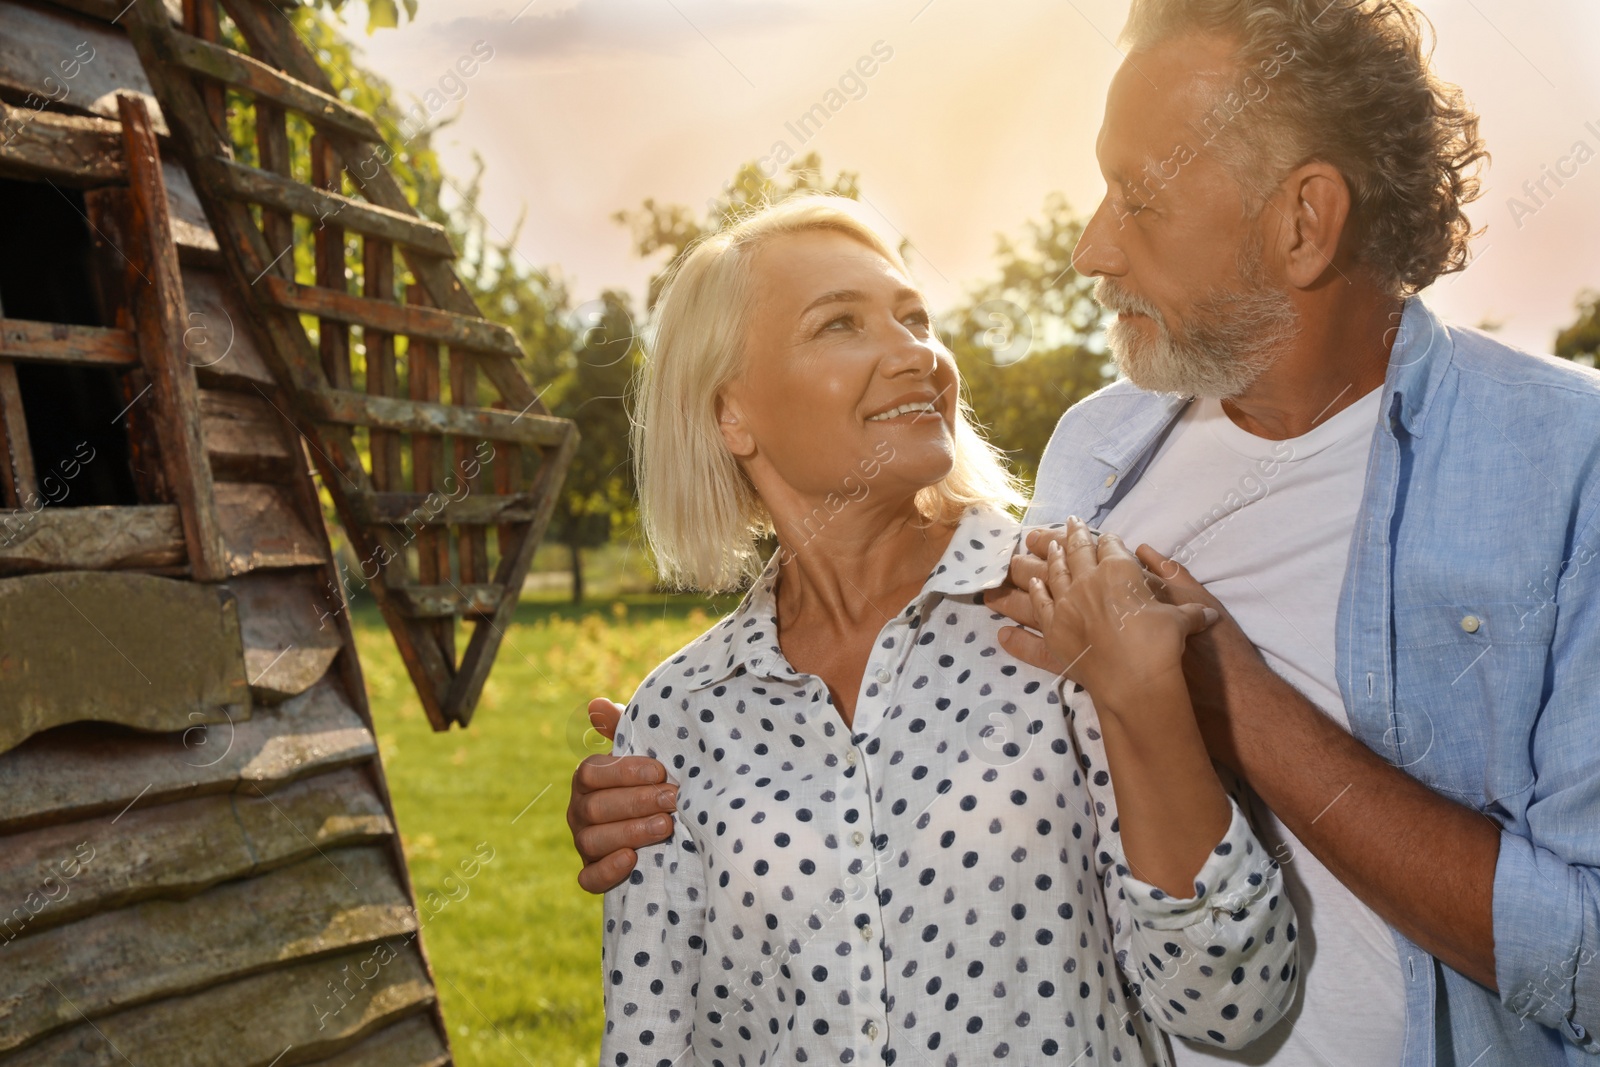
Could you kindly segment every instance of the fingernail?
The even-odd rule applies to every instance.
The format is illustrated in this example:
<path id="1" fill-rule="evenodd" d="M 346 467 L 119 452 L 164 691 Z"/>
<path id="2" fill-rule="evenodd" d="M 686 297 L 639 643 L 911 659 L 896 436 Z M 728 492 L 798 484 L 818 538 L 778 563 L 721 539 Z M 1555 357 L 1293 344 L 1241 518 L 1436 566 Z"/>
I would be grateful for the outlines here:
<path id="1" fill-rule="evenodd" d="M 1208 626 L 1217 622 L 1220 618 L 1219 612 L 1209 606 L 1203 606 L 1203 617 L 1205 622 Z"/>
<path id="2" fill-rule="evenodd" d="M 671 787 L 658 791 L 658 805 L 662 807 L 675 807 L 677 794 L 677 790 Z"/>
<path id="3" fill-rule="evenodd" d="M 671 826 L 671 820 L 667 817 L 663 815 L 655 817 L 650 820 L 650 829 L 652 833 L 663 834 L 670 832 Z"/>

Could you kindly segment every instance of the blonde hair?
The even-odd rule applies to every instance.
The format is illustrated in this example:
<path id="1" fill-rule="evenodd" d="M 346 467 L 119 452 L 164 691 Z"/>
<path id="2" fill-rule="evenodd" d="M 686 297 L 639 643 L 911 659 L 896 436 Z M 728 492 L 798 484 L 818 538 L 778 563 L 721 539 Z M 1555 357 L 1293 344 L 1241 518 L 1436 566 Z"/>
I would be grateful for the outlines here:
<path id="1" fill-rule="evenodd" d="M 759 542 L 774 530 L 771 518 L 750 480 L 720 437 L 715 408 L 717 395 L 742 374 L 747 326 L 754 299 L 751 264 L 755 251 L 776 237 L 811 231 L 834 231 L 859 241 L 909 277 L 903 258 L 865 220 L 858 204 L 843 196 L 811 194 L 794 196 L 746 215 L 689 248 L 672 268 L 656 312 L 652 337 L 636 383 L 632 443 L 642 527 L 665 583 L 717 593 L 737 588 L 760 571 Z M 1025 500 L 1001 453 L 978 433 L 965 398 L 958 398 L 954 428 L 954 466 L 941 481 L 917 493 L 917 509 L 929 523 L 954 521 L 967 506 L 980 503 L 1019 508 Z"/>
<path id="2" fill-rule="evenodd" d="M 1351 191 L 1353 244 L 1358 259 L 1383 291 L 1401 297 L 1424 289 L 1442 275 L 1465 269 L 1473 230 L 1463 208 L 1480 195 L 1479 170 L 1487 157 L 1477 118 L 1458 87 L 1439 78 L 1430 65 L 1423 33 L 1425 18 L 1409 0 L 1134 0 L 1122 38 L 1131 50 L 1143 51 L 1190 34 L 1212 34 L 1231 39 L 1241 71 L 1273 69 L 1271 91 L 1223 133 L 1220 157 L 1260 206 L 1290 170 L 1311 158 L 1337 166 Z"/>

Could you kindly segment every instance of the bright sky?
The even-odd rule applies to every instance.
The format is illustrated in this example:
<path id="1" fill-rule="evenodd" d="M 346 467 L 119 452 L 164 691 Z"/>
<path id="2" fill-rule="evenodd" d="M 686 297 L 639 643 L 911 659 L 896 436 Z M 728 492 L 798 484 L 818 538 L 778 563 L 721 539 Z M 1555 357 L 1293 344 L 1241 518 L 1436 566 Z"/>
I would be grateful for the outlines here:
<path id="1" fill-rule="evenodd" d="M 798 153 L 820 150 L 826 170 L 857 170 L 866 201 L 921 253 L 912 264 L 939 309 L 991 272 L 995 234 L 1017 234 L 1055 189 L 1086 215 L 1104 192 L 1092 150 L 1129 0 L 739 0 L 532 0 L 422 0 L 417 22 L 362 38 L 363 10 L 349 16 L 370 64 L 408 100 L 434 90 L 440 116 L 458 116 L 437 138 L 448 172 L 464 181 L 475 150 L 487 163 L 481 209 L 493 230 L 508 234 L 526 210 L 519 249 L 535 265 L 560 264 L 578 301 L 615 286 L 641 294 L 653 265 L 633 257 L 627 232 L 609 216 L 644 199 L 703 206 L 741 162 L 769 155 L 780 141 Z M 1475 265 L 1430 290 L 1430 303 L 1457 322 L 1502 321 L 1501 337 L 1525 347 L 1547 351 L 1557 328 L 1571 321 L 1576 293 L 1600 286 L 1600 70 L 1592 56 L 1600 31 L 1600 5 L 1588 0 L 1420 0 L 1437 31 L 1436 67 L 1478 107 L 1494 161 L 1471 217 L 1488 231 L 1477 240 Z M 452 68 L 475 47 L 494 52 L 460 88 Z M 797 129 L 797 119 L 820 102 L 834 111 L 819 128 Z M 871 77 L 846 76 L 865 56 Z M 1545 177 L 1536 202 L 1522 188 Z"/>

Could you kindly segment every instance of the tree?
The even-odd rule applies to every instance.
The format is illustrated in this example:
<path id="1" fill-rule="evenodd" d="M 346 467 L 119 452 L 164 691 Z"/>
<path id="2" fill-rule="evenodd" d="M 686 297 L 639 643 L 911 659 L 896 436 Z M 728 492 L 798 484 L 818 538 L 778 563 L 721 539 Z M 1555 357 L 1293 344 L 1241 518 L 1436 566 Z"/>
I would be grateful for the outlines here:
<path id="1" fill-rule="evenodd" d="M 1590 291 L 1580 295 L 1577 302 L 1578 320 L 1558 333 L 1554 348 L 1556 355 L 1592 367 L 1597 366 L 1597 359 L 1600 355 L 1600 292 Z"/>
<path id="2" fill-rule="evenodd" d="M 545 538 L 569 547 L 573 604 L 582 604 L 585 589 L 582 551 L 605 544 L 616 529 L 633 525 L 637 516 L 636 493 L 629 448 L 629 389 L 642 357 L 628 294 L 607 289 L 598 300 L 577 309 L 577 343 L 559 354 L 558 365 L 541 370 L 541 379 L 549 382 L 544 400 L 553 413 L 577 421 L 581 435 Z"/>
<path id="3" fill-rule="evenodd" d="M 1093 281 L 1074 270 L 1072 256 L 1085 224 L 1060 194 L 1049 195 L 1041 218 L 1026 223 L 1027 236 L 1020 244 L 1003 235 L 997 236 L 997 276 L 973 289 L 967 300 L 940 321 L 948 344 L 955 355 L 975 417 L 992 442 L 1008 453 L 1014 468 L 1031 486 L 1046 443 L 1063 411 L 1112 379 L 1114 373 L 1096 339 L 1103 325 L 1104 311 L 1092 297 Z"/>

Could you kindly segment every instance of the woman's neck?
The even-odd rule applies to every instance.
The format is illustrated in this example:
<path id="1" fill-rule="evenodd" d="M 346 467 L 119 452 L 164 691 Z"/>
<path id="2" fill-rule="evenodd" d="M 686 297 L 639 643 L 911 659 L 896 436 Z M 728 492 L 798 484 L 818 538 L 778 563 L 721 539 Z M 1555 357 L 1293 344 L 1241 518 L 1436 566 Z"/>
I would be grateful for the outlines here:
<path id="1" fill-rule="evenodd" d="M 788 524 L 790 536 L 779 534 L 780 569 L 776 592 L 780 630 L 797 624 L 845 633 L 866 626 L 874 632 L 907 604 L 944 553 L 956 525 L 924 519 L 911 499 L 896 507 L 875 506 L 864 500 L 851 504 L 818 525 Z"/>

